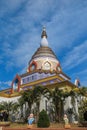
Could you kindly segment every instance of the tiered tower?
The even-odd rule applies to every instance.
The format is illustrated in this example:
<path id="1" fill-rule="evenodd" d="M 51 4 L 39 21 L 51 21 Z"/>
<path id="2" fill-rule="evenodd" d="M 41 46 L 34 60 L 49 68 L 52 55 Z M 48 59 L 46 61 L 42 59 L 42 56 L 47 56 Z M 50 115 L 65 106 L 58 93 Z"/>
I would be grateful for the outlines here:
<path id="1" fill-rule="evenodd" d="M 19 75 L 17 74 L 13 80 L 10 88 L 9 89 L 4 91 L 5 95 L 12 97 L 15 92 L 15 96 L 19 95 L 20 90 L 21 91 L 24 91 L 28 89 L 32 89 L 32 87 L 40 86 L 44 86 L 52 88 L 57 87 L 64 89 L 72 89 L 72 88 L 77 86 L 70 82 L 70 78 L 62 71 L 60 63 L 52 49 L 49 46 L 47 38 L 46 28 L 44 26 L 42 32 L 41 36 L 41 40 L 39 48 L 38 48 L 29 61 L 28 64 L 27 72 L 26 72 L 23 74 Z"/>
<path id="2" fill-rule="evenodd" d="M 29 62 L 29 66 L 28 67 L 27 72 L 30 72 L 36 70 L 41 70 L 41 71 L 43 70 L 48 71 L 52 71 L 50 72 L 54 71 L 57 72 L 62 71 L 61 68 L 59 61 L 56 56 L 54 52 L 52 50 L 48 45 L 48 43 L 46 29 L 44 26 L 42 32 L 41 37 L 41 41 L 40 46 L 34 54 Z"/>

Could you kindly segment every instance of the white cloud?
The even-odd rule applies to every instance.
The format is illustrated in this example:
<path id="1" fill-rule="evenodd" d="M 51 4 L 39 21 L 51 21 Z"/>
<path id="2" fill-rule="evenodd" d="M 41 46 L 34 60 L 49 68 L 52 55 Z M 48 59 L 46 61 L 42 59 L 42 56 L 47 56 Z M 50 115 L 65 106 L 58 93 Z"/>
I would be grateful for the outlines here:
<path id="1" fill-rule="evenodd" d="M 87 14 L 85 13 L 87 9 L 86 6 L 83 6 L 84 1 L 82 4 L 81 4 L 77 2 L 70 1 L 66 2 L 63 0 L 58 2 L 57 0 L 54 5 L 54 0 L 50 1 L 45 1 L 37 0 L 37 2 L 31 1 L 26 1 L 23 8 L 25 8 L 23 10 L 19 11 L 17 15 L 13 15 L 12 19 L 9 19 L 10 23 L 7 24 L 6 28 L 3 28 L 2 34 L 3 33 L 4 35 L 6 40 L 3 46 L 4 50 L 4 56 L 5 56 L 11 59 L 6 63 L 6 68 L 13 66 L 19 67 L 20 66 L 27 64 L 28 60 L 31 57 L 35 50 L 34 48 L 38 47 L 40 36 L 39 30 L 41 30 L 41 24 L 45 24 L 44 23 L 47 25 L 48 39 L 49 44 L 54 50 L 58 50 L 58 54 L 64 49 L 72 47 L 73 43 L 74 40 L 81 36 L 81 34 L 85 32 L 86 29 L 85 24 L 86 24 L 84 18 L 87 19 Z M 11 12 L 15 12 L 18 8 L 22 6 L 22 3 L 25 1 L 20 2 L 22 1 L 16 2 L 18 1 L 12 2 L 10 1 L 11 8 L 7 2 L 5 4 L 12 10 L 14 10 Z M 71 62 L 74 61 L 75 57 L 74 56 Z M 39 23 L 40 26 L 36 27 L 38 23 Z M 18 35 L 17 39 L 14 38 Z M 70 65 L 70 61 L 68 61 L 67 64 L 69 63 Z M 55 47 L 54 45 L 55 43 Z M 16 61 L 16 65 L 15 63 Z"/>
<path id="2" fill-rule="evenodd" d="M 63 53 L 64 50 L 66 50 L 65 58 L 61 57 L 61 60 L 63 64 L 63 68 L 68 69 L 66 68 L 70 69 L 79 65 L 85 61 L 87 61 L 87 52 L 86 54 L 87 41 L 78 45 L 78 40 L 79 42 L 81 38 L 83 38 L 87 36 L 87 28 L 86 24 L 87 18 L 87 1 L 77 0 L 76 1 L 70 0 L 64 1 L 66 0 L 55 0 L 39 0 L 35 1 L 35 0 L 30 1 L 26 0 L 17 0 L 13 1 L 11 0 L 5 1 L 1 0 L 0 3 L 0 18 L 1 16 L 0 22 L 1 28 L 0 35 L 1 39 L 0 43 L 1 47 L 0 62 L 1 64 L 4 63 L 6 70 L 10 71 L 10 70 L 15 68 L 19 68 L 23 69 L 18 71 L 22 72 L 25 70 L 22 68 L 26 68 L 28 62 L 33 54 L 39 46 L 40 40 L 41 30 L 42 25 L 45 25 L 47 28 L 49 47 L 50 45 L 56 53 L 57 51 L 57 54 Z"/>
<path id="3" fill-rule="evenodd" d="M 85 41 L 85 42 L 80 45 L 79 45 L 75 47 L 69 52 L 66 54 L 63 60 L 63 68 L 69 69 L 73 68 L 78 65 L 84 62 L 85 60 L 87 63 L 87 41 Z"/>
<path id="4" fill-rule="evenodd" d="M 16 1 L 8 0 L 6 1 L 0 0 L 0 17 L 4 17 L 2 16 L 13 13 L 13 11 L 16 11 L 19 7 L 20 9 L 20 5 L 26 0 L 14 0 Z"/>
<path id="5" fill-rule="evenodd" d="M 55 48 L 58 48 L 59 54 L 61 50 L 60 49 L 66 48 L 66 49 L 71 47 L 76 44 L 74 41 L 82 37 L 84 36 L 82 35 L 85 35 L 87 31 L 86 24 L 85 20 L 87 19 L 87 13 L 86 15 L 87 8 L 86 6 L 87 4 L 84 6 L 79 3 L 77 5 L 73 5 L 71 1 L 70 4 L 71 5 L 67 7 L 65 4 L 65 7 L 61 8 L 61 9 L 56 11 L 56 15 L 55 13 L 53 17 L 51 20 L 51 22 L 48 22 L 49 31 L 50 39 L 50 40 L 52 44 L 52 47 L 55 43 Z M 66 3 L 65 1 L 63 4 L 63 6 L 65 2 Z"/>
<path id="6" fill-rule="evenodd" d="M 78 75 L 83 77 L 85 75 L 86 77 L 87 73 L 87 69 L 83 69 L 82 71 L 77 72 L 71 75 L 73 76 Z"/>
<path id="7" fill-rule="evenodd" d="M 0 81 L 0 85 L 5 85 L 10 86 L 12 82 L 13 81 Z"/>
<path id="8" fill-rule="evenodd" d="M 6 66 L 7 71 L 9 68 L 9 71 L 11 67 L 23 67 L 27 66 L 28 63 L 31 57 L 36 50 L 38 46 L 39 48 L 39 45 L 40 39 L 38 39 L 37 34 L 35 36 L 31 37 L 31 35 L 33 35 L 31 31 L 31 34 L 24 34 L 22 38 L 21 36 L 20 42 L 14 47 L 16 48 L 12 50 L 10 47 L 5 48 L 4 46 L 5 57 L 6 55 L 10 60 L 7 61 Z"/>

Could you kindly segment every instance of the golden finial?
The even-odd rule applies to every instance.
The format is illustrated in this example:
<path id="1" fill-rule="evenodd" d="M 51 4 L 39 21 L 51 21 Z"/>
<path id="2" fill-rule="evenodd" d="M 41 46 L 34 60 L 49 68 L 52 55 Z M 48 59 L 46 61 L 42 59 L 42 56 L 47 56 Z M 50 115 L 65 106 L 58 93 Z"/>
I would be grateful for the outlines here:
<path id="1" fill-rule="evenodd" d="M 43 28 L 41 38 L 46 37 L 47 39 L 46 28 L 44 25 Z"/>

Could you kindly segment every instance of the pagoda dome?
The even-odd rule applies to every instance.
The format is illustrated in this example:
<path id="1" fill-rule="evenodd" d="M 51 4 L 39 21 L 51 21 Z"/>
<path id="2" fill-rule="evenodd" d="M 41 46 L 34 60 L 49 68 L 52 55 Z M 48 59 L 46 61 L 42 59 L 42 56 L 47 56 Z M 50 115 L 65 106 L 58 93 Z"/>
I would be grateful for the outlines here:
<path id="1" fill-rule="evenodd" d="M 28 72 L 36 70 L 40 70 L 53 71 L 58 71 L 56 72 L 61 71 L 61 67 L 59 62 L 55 54 L 52 50 L 48 45 L 47 37 L 46 30 L 44 27 L 42 32 L 41 39 L 42 37 L 41 41 L 40 46 L 36 51 L 29 62 L 28 71 Z"/>

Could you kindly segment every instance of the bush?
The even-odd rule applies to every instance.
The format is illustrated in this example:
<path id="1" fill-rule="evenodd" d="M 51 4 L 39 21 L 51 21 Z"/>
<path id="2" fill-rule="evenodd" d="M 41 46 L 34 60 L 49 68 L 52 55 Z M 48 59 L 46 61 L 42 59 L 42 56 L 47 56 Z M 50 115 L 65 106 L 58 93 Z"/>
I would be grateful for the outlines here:
<path id="1" fill-rule="evenodd" d="M 79 108 L 79 121 L 83 126 L 87 126 L 87 99 L 84 99 L 84 101 L 83 99 Z"/>
<path id="2" fill-rule="evenodd" d="M 87 111 L 85 111 L 84 114 L 84 120 L 87 121 Z"/>
<path id="3" fill-rule="evenodd" d="M 37 126 L 41 128 L 45 128 L 50 126 L 50 121 L 48 116 L 45 110 L 42 110 L 39 114 L 39 118 L 37 124 Z"/>

